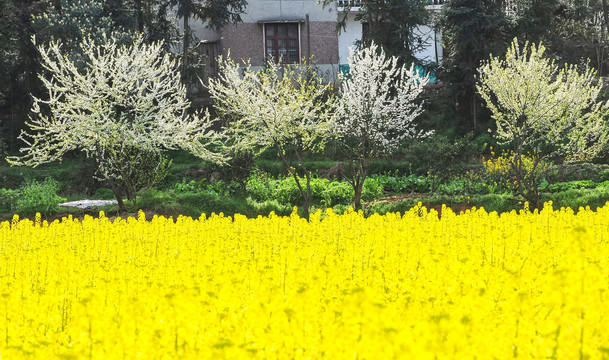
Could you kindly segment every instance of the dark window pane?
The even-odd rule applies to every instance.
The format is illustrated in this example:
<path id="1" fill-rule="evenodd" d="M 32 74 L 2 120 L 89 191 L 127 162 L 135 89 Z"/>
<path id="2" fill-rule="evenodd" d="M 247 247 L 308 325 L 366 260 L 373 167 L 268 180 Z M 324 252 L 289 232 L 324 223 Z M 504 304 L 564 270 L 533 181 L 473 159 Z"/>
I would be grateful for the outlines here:
<path id="1" fill-rule="evenodd" d="M 287 25 L 285 24 L 280 24 L 278 25 L 277 26 L 277 36 L 286 36 L 287 32 Z"/>
<path id="2" fill-rule="evenodd" d="M 271 25 L 267 24 L 266 27 L 266 35 L 269 36 L 275 36 L 275 25 Z"/>
<path id="3" fill-rule="evenodd" d="M 296 48 L 290 47 L 289 52 L 289 62 L 291 63 L 298 62 L 298 49 Z"/>
<path id="4" fill-rule="evenodd" d="M 298 24 L 290 24 L 288 28 L 288 36 L 293 37 L 297 37 L 298 35 Z"/>
<path id="5" fill-rule="evenodd" d="M 289 46 L 292 47 L 297 47 L 298 45 L 298 40 L 296 39 L 290 39 L 289 42 Z"/>

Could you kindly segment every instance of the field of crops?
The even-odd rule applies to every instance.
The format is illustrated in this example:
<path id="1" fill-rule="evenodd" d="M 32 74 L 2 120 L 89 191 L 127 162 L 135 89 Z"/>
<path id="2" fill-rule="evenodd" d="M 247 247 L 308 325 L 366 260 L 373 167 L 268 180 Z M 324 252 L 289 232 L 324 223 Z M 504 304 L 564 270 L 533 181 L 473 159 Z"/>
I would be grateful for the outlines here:
<path id="1" fill-rule="evenodd" d="M 609 358 L 609 205 L 596 211 L 553 210 L 549 205 L 543 211 L 497 214 L 475 209 L 459 216 L 444 208 L 440 220 L 436 212 L 417 207 L 408 213 L 366 217 L 353 211 L 344 215 L 317 212 L 309 222 L 296 216 L 249 219 L 240 216 L 167 219 L 163 217 L 109 220 L 101 213 L 99 218 L 67 219 L 49 224 L 18 219 L 0 224 L 0 359 L 171 359 L 241 359 L 395 359 L 494 359 L 520 358 L 593 359 Z"/>

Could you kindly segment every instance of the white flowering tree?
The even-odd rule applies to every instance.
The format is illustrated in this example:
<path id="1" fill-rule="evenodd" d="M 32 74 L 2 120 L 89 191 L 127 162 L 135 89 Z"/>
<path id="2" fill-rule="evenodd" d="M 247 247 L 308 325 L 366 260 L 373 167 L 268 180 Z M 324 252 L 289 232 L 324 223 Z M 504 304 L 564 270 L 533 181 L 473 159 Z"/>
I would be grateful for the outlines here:
<path id="1" fill-rule="evenodd" d="M 542 205 L 537 183 L 538 177 L 537 167 L 542 159 L 555 155 L 563 157 L 567 160 L 583 160 L 592 158 L 605 148 L 608 138 L 608 128 L 606 118 L 606 108 L 597 99 L 602 86 L 596 77 L 596 72 L 589 68 L 579 71 L 576 65 L 568 65 L 561 68 L 544 55 L 545 47 L 525 44 L 524 49 L 520 49 L 517 39 L 514 39 L 504 59 L 493 57 L 478 69 L 479 75 L 478 91 L 491 111 L 497 127 L 496 136 L 506 143 L 511 143 L 513 147 L 513 154 L 510 160 L 512 171 L 516 185 L 516 192 L 538 208 Z M 535 159 L 532 169 L 524 167 L 523 154 L 524 149 L 530 150 Z"/>
<path id="2" fill-rule="evenodd" d="M 326 141 L 331 135 L 331 110 L 333 102 L 330 96 L 330 84 L 323 85 L 320 75 L 307 64 L 300 66 L 295 65 L 281 66 L 269 61 L 265 69 L 254 71 L 249 64 L 243 68 L 232 60 L 219 58 L 219 75 L 217 79 L 210 79 L 209 89 L 217 110 L 226 123 L 226 133 L 228 138 L 232 139 L 232 146 L 237 149 L 254 149 L 260 152 L 269 147 L 275 148 L 284 165 L 295 181 L 303 199 L 303 217 L 308 218 L 311 196 L 310 173 L 304 161 L 304 155 L 322 150 Z M 299 174 L 305 176 L 305 184 L 302 183 Z"/>
<path id="3" fill-rule="evenodd" d="M 210 130 L 210 120 L 207 114 L 189 114 L 185 88 L 180 81 L 179 64 L 163 51 L 160 44 L 147 45 L 141 37 L 131 46 L 119 46 L 114 38 L 105 39 L 97 46 L 91 38 L 85 39 L 79 46 L 86 59 L 84 68 L 77 67 L 68 54 L 63 52 L 60 43 L 53 42 L 48 46 L 38 47 L 45 72 L 39 76 L 49 96 L 44 99 L 34 98 L 31 117 L 27 125 L 31 132 L 23 132 L 20 137 L 26 144 L 21 150 L 24 155 L 6 158 L 11 164 L 36 167 L 41 164 L 59 160 L 69 151 L 82 151 L 98 163 L 98 176 L 108 182 L 117 198 L 121 210 L 126 210 L 121 196 L 128 195 L 135 202 L 135 191 L 148 179 L 155 179 L 156 174 L 142 174 L 142 171 L 166 171 L 162 154 L 164 150 L 183 149 L 203 159 L 222 162 L 223 157 L 208 148 L 221 141 L 218 134 Z"/>
<path id="4" fill-rule="evenodd" d="M 363 185 L 368 173 L 369 164 L 371 159 L 391 154 L 404 139 L 424 138 L 430 134 L 417 129 L 415 119 L 422 111 L 421 104 L 414 102 L 428 82 L 428 77 L 422 77 L 414 70 L 414 65 L 409 68 L 399 66 L 397 57 L 387 57 L 382 49 L 372 42 L 370 46 L 355 52 L 351 48 L 348 60 L 349 72 L 342 80 L 341 94 L 338 100 L 335 131 L 345 157 L 348 161 L 348 179 L 354 190 L 354 203 L 356 208 L 360 208 Z"/>

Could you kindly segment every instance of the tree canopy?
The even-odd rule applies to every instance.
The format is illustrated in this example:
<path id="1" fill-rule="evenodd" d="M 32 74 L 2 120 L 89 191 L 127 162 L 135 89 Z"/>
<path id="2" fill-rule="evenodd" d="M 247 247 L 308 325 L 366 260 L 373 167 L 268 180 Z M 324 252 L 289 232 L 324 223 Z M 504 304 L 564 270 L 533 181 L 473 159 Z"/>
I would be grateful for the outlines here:
<path id="1" fill-rule="evenodd" d="M 563 156 L 568 160 L 589 160 L 605 149 L 609 136 L 609 127 L 606 120 L 607 107 L 597 100 L 602 86 L 596 79 L 596 72 L 588 67 L 580 71 L 576 65 L 559 66 L 545 55 L 545 46 L 526 43 L 521 50 L 517 39 L 514 39 L 504 58 L 493 57 L 479 68 L 479 82 L 477 89 L 491 111 L 497 127 L 496 137 L 513 146 L 514 152 L 511 163 L 516 176 L 519 194 L 532 202 L 536 207 L 540 206 L 538 189 L 534 178 L 527 179 L 524 175 L 522 167 L 522 157 L 525 149 L 529 149 L 538 160 L 551 154 Z"/>
<path id="2" fill-rule="evenodd" d="M 41 164 L 61 159 L 67 152 L 75 150 L 80 151 L 97 161 L 99 175 L 110 183 L 122 177 L 114 171 L 125 166 L 115 161 L 127 161 L 128 157 L 120 155 L 133 151 L 156 154 L 169 149 L 183 149 L 201 158 L 212 161 L 222 161 L 223 157 L 207 146 L 220 142 L 217 134 L 210 130 L 211 123 L 208 115 L 199 113 L 189 114 L 185 88 L 177 71 L 179 64 L 163 51 L 160 43 L 147 45 L 141 36 L 131 45 L 119 45 L 115 38 L 105 39 L 99 46 L 92 38 L 85 38 L 80 44 L 79 49 L 85 58 L 85 65 L 82 69 L 62 50 L 59 43 L 53 42 L 48 46 L 39 46 L 44 72 L 39 76 L 48 94 L 45 98 L 34 98 L 32 109 L 33 115 L 27 125 L 31 132 L 23 132 L 20 137 L 26 144 L 21 150 L 23 156 L 13 156 L 6 159 L 12 164 L 36 167 Z M 113 189 L 120 203 L 120 189 Z"/>

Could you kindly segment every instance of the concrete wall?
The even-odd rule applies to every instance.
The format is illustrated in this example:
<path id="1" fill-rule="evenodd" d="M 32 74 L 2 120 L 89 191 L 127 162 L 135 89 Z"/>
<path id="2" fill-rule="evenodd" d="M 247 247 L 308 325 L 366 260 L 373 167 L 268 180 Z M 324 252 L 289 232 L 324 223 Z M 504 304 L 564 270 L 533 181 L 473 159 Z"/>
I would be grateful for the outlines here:
<path id="1" fill-rule="evenodd" d="M 339 64 L 343 65 L 347 64 L 347 60 L 349 55 L 349 48 L 355 45 L 356 41 L 361 40 L 362 36 L 362 24 L 358 21 L 354 20 L 355 15 L 351 13 L 346 16 L 345 28 L 341 30 L 338 38 L 339 56 Z M 344 15 L 343 14 L 339 14 L 341 20 Z"/>
<path id="2" fill-rule="evenodd" d="M 248 0 L 248 6 L 245 14 L 241 15 L 243 22 L 255 22 L 273 20 L 304 20 L 306 15 L 309 13 L 310 21 L 315 22 L 319 21 L 326 22 L 336 22 L 336 6 L 329 6 L 323 9 L 322 6 L 317 4 L 317 0 Z"/>
<path id="3" fill-rule="evenodd" d="M 441 34 L 435 30 L 431 27 L 426 26 L 422 26 L 415 29 L 415 35 L 420 37 L 425 46 L 421 51 L 415 53 L 415 57 L 425 62 L 430 63 L 439 63 L 443 60 L 443 55 L 441 43 Z"/>

